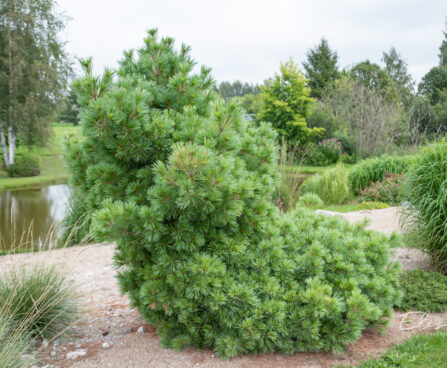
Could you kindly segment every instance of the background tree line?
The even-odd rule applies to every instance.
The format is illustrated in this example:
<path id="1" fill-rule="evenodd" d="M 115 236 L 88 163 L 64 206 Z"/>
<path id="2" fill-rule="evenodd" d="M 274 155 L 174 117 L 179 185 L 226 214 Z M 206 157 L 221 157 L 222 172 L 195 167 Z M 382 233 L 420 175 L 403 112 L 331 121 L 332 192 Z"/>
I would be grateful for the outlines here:
<path id="1" fill-rule="evenodd" d="M 326 139 L 333 138 L 341 142 L 346 153 L 356 157 L 367 157 L 393 148 L 417 145 L 447 131 L 447 31 L 445 31 L 439 54 L 439 64 L 433 67 L 422 79 L 418 87 L 408 71 L 406 62 L 394 47 L 382 54 L 382 65 L 365 60 L 341 70 L 338 64 L 338 55 L 324 38 L 314 47 L 308 50 L 302 68 L 291 60 L 282 63 L 279 72 L 259 85 L 240 81 L 219 83 L 213 88 L 224 100 L 239 98 L 244 109 L 258 121 L 269 121 L 290 144 L 301 146 Z M 0 3 L 0 139 L 3 164 L 7 167 L 15 163 L 16 145 L 32 146 L 46 144 L 51 134 L 51 123 L 56 120 L 76 124 L 79 110 L 76 94 L 67 87 L 71 74 L 71 62 L 58 35 L 64 27 L 65 18 L 55 13 L 55 0 L 5 0 Z"/>
<path id="2" fill-rule="evenodd" d="M 59 40 L 58 34 L 64 27 L 64 20 L 63 16 L 55 12 L 55 0 L 1 0 L 0 5 L 0 140 L 4 165 L 8 167 L 14 164 L 16 148 L 18 144 L 29 146 L 46 144 L 51 134 L 51 123 L 55 118 L 62 105 L 66 92 L 67 83 L 71 70 L 71 63 L 64 49 L 64 43 Z"/>
<path id="3" fill-rule="evenodd" d="M 249 114 L 255 115 L 257 121 L 270 121 L 289 143 L 302 145 L 311 142 L 317 142 L 323 139 L 334 138 L 341 142 L 346 153 L 359 157 L 366 157 L 398 148 L 417 145 L 447 131 L 447 32 L 443 31 L 444 39 L 440 47 L 439 64 L 431 69 L 422 79 L 418 86 L 408 71 L 407 63 L 394 47 L 382 53 L 382 65 L 366 60 L 340 70 L 337 52 L 330 48 L 328 41 L 324 38 L 306 53 L 306 59 L 302 64 L 302 69 L 291 60 L 281 64 L 280 71 L 261 85 L 254 85 L 238 81 L 231 83 L 222 81 L 215 89 L 225 99 L 239 97 L 243 106 Z"/>

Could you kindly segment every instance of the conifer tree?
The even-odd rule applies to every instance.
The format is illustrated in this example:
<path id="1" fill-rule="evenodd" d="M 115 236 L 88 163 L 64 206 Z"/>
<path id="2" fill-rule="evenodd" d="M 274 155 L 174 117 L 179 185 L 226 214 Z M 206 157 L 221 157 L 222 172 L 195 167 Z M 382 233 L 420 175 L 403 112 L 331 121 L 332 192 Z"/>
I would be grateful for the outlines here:
<path id="1" fill-rule="evenodd" d="M 320 42 L 314 49 L 310 49 L 306 54 L 307 60 L 303 62 L 303 66 L 306 72 L 306 76 L 309 81 L 309 86 L 311 89 L 311 96 L 318 99 L 321 99 L 326 88 L 339 77 L 338 62 L 338 57 L 337 52 L 331 50 L 329 46 L 328 41 L 323 37 Z"/>
<path id="2" fill-rule="evenodd" d="M 223 102 L 214 98 L 209 68 L 202 68 L 199 74 L 192 74 L 194 64 L 185 45 L 177 52 L 171 38 L 158 39 L 156 30 L 151 30 L 138 53 L 126 52 L 115 75 L 108 70 L 100 77 L 92 76 L 91 60 L 84 61 L 86 76 L 75 83 L 79 95 L 84 140 L 71 140 L 68 144 L 68 160 L 73 182 L 92 221 L 90 226 L 97 240 L 112 240 L 117 242 L 115 257 L 120 285 L 146 320 L 155 326 L 164 346 L 180 349 L 189 346 L 216 350 L 223 358 L 252 352 L 341 351 L 347 343 L 357 340 L 367 324 L 385 324 L 400 296 L 397 290 L 398 265 L 390 262 L 387 238 L 381 235 L 349 224 L 335 217 L 324 217 L 301 207 L 284 215 L 273 205 L 272 197 L 278 184 L 276 133 L 268 124 L 253 125 L 243 119 L 241 110 L 235 101 Z"/>
<path id="3" fill-rule="evenodd" d="M 402 57 L 393 46 L 388 52 L 383 52 L 382 60 L 385 65 L 385 71 L 388 73 L 392 80 L 399 96 L 400 101 L 405 108 L 408 109 L 410 108 L 413 99 L 414 93 L 414 82 L 411 75 L 408 71 L 407 64 Z"/>
<path id="4" fill-rule="evenodd" d="M 306 120 L 309 116 L 314 99 L 310 97 L 310 90 L 307 84 L 307 81 L 303 74 L 291 58 L 288 62 L 281 63 L 280 72 L 266 82 L 266 86 L 261 86 L 263 93 L 261 94 L 262 102 L 258 120 L 263 121 L 270 122 L 280 135 L 284 135 L 289 142 L 295 144 L 306 143 L 311 139 L 322 135 L 324 132 L 324 128 L 308 128 Z"/>

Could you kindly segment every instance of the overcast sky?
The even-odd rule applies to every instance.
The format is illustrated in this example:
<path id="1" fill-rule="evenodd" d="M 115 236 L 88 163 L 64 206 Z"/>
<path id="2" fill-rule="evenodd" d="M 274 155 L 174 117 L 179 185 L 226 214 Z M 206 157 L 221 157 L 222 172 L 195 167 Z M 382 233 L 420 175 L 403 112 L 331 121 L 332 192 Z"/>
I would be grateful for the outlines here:
<path id="1" fill-rule="evenodd" d="M 239 80 L 257 83 L 271 77 L 279 68 L 279 63 L 291 57 L 299 63 L 305 60 L 305 53 L 323 37 L 327 38 L 332 49 L 338 51 L 340 67 L 345 67 L 366 59 L 380 63 L 383 51 L 394 45 L 407 62 L 409 70 L 418 81 L 430 68 L 438 63 L 438 53 L 447 14 L 447 0 L 224 0 L 58 0 L 60 10 L 70 17 L 64 34 L 69 52 L 76 57 L 93 57 L 95 70 L 98 74 L 105 66 L 114 67 L 121 56 L 123 50 L 140 47 L 147 29 L 157 27 L 160 34 L 174 37 L 176 41 L 186 43 L 192 47 L 192 56 L 199 63 L 211 67 L 215 80 Z"/>

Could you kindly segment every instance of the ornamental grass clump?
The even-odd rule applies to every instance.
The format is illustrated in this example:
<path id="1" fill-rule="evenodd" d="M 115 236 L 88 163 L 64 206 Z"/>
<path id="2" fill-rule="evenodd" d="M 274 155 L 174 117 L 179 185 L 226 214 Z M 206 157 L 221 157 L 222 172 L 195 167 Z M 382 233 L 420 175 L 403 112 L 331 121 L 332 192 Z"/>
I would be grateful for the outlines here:
<path id="1" fill-rule="evenodd" d="M 7 319 L 13 329 L 22 330 L 28 335 L 45 339 L 51 339 L 68 332 L 68 330 L 78 318 L 77 299 L 74 293 L 74 285 L 52 267 L 40 266 L 29 268 L 22 266 L 11 266 L 7 271 L 2 271 L 0 279 L 0 302 L 1 308 L 0 315 Z"/>
<path id="2" fill-rule="evenodd" d="M 408 203 L 404 208 L 403 221 L 407 230 L 411 235 L 411 237 L 417 246 L 425 251 L 430 255 L 435 266 L 440 271 L 447 272 L 447 141 L 443 139 L 424 148 L 417 160 L 406 175 L 406 180 L 404 184 L 404 199 Z"/>
<path id="3" fill-rule="evenodd" d="M 347 171 L 341 163 L 336 165 L 336 167 L 326 170 L 320 174 L 316 174 L 305 180 L 301 186 L 299 191 L 302 196 L 308 193 L 313 193 L 319 196 L 325 204 L 342 204 L 347 202 L 352 196 L 350 191 Z"/>
<path id="4" fill-rule="evenodd" d="M 27 330 L 26 321 L 18 325 L 11 322 L 11 320 L 4 315 L 2 311 L 3 308 L 0 305 L 0 367 L 5 368 L 30 368 L 35 365 L 36 361 L 37 361 L 34 349 L 34 342 L 32 339 L 31 335 Z"/>
<path id="5" fill-rule="evenodd" d="M 98 240 L 115 240 L 117 245 L 115 256 L 121 290 L 126 293 L 145 319 L 156 327 L 163 346 L 181 349 L 190 346 L 216 350 L 220 356 L 226 358 L 246 353 L 277 351 L 288 353 L 300 351 L 339 351 L 358 338 L 367 326 L 385 324 L 401 294 L 398 290 L 399 266 L 390 261 L 387 237 L 333 217 L 323 217 L 301 206 L 284 214 L 272 203 L 279 184 L 276 134 L 269 124 L 253 125 L 243 119 L 243 114 L 236 102 L 223 103 L 214 96 L 209 70 L 202 68 L 199 74 L 191 74 L 194 64 L 185 45 L 177 52 L 171 38 L 158 39 L 157 32 L 152 30 L 138 53 L 126 52 L 114 79 L 109 71 L 99 78 L 93 76 L 90 62 L 84 62 L 86 76 L 76 82 L 81 108 L 81 118 L 85 139 L 69 142 L 67 155 L 77 192 L 84 197 L 93 235 Z"/>

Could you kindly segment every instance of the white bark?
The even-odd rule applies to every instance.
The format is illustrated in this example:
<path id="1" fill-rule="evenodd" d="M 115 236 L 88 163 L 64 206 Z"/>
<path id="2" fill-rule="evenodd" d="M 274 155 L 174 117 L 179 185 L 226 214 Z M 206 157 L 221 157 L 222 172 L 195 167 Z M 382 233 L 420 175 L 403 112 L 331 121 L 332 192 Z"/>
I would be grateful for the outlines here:
<path id="1" fill-rule="evenodd" d="M 8 166 L 14 163 L 15 154 L 16 138 L 16 134 L 15 130 L 13 126 L 14 122 L 13 121 L 14 117 L 13 110 L 13 80 L 14 76 L 12 70 L 13 72 L 12 53 L 11 36 L 12 20 L 9 26 L 8 32 L 9 54 L 9 69 L 10 73 L 9 80 L 9 112 L 8 116 L 9 120 L 8 134 L 9 152 L 9 162 Z"/>
<path id="2" fill-rule="evenodd" d="M 15 131 L 11 125 L 8 130 L 8 134 L 9 152 L 9 165 L 15 164 L 14 163 L 15 156 L 16 140 L 16 135 Z"/>
<path id="3" fill-rule="evenodd" d="M 4 162 L 7 167 L 9 166 L 9 160 L 8 151 L 6 143 L 6 139 L 4 130 L 2 126 L 0 126 L 0 134 L 2 150 L 3 154 Z"/>

